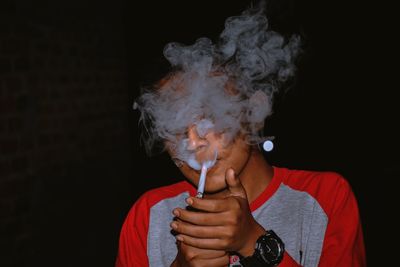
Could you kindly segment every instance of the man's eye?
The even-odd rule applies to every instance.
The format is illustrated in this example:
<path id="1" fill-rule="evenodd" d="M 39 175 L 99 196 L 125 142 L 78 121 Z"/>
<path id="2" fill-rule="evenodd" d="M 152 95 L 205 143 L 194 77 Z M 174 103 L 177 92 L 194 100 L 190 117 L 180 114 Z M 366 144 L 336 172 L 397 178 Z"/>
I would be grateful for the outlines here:
<path id="1" fill-rule="evenodd" d="M 205 130 L 207 131 L 200 131 L 199 130 L 198 135 L 200 138 L 204 138 L 212 131 L 209 130 Z"/>
<path id="2" fill-rule="evenodd" d="M 196 131 L 199 137 L 203 138 L 209 133 L 213 130 L 214 126 L 214 124 L 211 120 L 207 119 L 203 119 L 196 123 Z"/>
<path id="3" fill-rule="evenodd" d="M 175 135 L 178 140 L 185 138 L 188 136 L 188 131 L 186 130 L 187 131 L 176 133 Z"/>

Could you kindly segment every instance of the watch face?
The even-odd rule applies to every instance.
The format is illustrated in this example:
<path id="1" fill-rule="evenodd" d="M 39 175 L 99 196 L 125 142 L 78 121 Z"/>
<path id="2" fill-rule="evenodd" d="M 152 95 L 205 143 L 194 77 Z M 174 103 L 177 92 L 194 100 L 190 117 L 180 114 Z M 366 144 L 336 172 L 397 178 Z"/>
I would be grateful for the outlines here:
<path id="1" fill-rule="evenodd" d="M 273 232 L 272 231 L 268 231 L 266 235 L 261 236 L 258 240 L 256 244 L 256 250 L 263 261 L 269 264 L 277 264 L 282 260 L 284 251 L 284 245 L 280 238 Z"/>

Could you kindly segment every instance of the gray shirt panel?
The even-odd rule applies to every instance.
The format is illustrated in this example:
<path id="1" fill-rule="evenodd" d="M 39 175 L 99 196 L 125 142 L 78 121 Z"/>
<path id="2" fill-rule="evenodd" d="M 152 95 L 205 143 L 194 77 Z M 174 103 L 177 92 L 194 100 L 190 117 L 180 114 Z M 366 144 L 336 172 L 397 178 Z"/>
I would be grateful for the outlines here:
<path id="1" fill-rule="evenodd" d="M 264 204 L 252 213 L 255 219 L 266 229 L 271 229 L 276 232 L 285 244 L 285 250 L 298 264 L 308 267 L 317 266 L 320 258 L 325 233 L 328 220 L 327 216 L 317 201 L 311 196 L 305 192 L 295 190 L 283 184 L 281 184 L 273 196 Z"/>
<path id="2" fill-rule="evenodd" d="M 171 231 L 170 224 L 174 217 L 172 212 L 176 207 L 185 208 L 186 204 L 185 199 L 190 196 L 187 191 L 172 198 L 164 199 L 152 207 L 150 213 L 147 253 L 150 267 L 155 267 L 170 266 L 177 254 L 176 240 Z"/>

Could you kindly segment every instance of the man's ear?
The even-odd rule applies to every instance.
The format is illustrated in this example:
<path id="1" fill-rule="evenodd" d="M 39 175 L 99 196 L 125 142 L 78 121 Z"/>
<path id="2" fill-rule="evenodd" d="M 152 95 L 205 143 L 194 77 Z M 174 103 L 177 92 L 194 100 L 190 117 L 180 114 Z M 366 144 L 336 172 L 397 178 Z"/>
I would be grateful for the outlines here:
<path id="1" fill-rule="evenodd" d="M 172 158 L 176 155 L 173 143 L 171 141 L 165 140 L 163 142 L 164 147 L 163 151 L 167 152 L 170 156 Z"/>

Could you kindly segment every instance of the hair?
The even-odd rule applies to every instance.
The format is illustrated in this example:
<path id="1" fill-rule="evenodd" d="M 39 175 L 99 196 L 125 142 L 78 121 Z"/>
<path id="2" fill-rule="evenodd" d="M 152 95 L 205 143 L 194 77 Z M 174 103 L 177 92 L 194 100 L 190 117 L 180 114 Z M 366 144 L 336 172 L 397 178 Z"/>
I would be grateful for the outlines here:
<path id="1" fill-rule="evenodd" d="M 134 107 L 141 111 L 140 121 L 144 127 L 141 138 L 148 154 L 154 151 L 154 147 L 165 148 L 162 141 L 167 140 L 174 144 L 179 152 L 184 148 L 185 133 L 190 125 L 196 125 L 199 135 L 203 135 L 209 131 L 224 132 L 229 140 L 240 134 L 244 134 L 251 145 L 265 140 L 262 131 L 265 119 L 272 113 L 272 103 L 274 95 L 288 79 L 294 76 L 295 68 L 295 60 L 300 50 L 300 38 L 296 35 L 286 38 L 276 32 L 268 30 L 268 21 L 264 14 L 264 4 L 248 9 L 238 16 L 229 17 L 225 23 L 225 28 L 214 45 L 208 38 L 200 38 L 193 45 L 187 46 L 177 43 L 168 43 L 164 49 L 164 55 L 174 69 L 159 82 L 150 88 L 144 89 L 140 97 L 136 100 Z"/>

